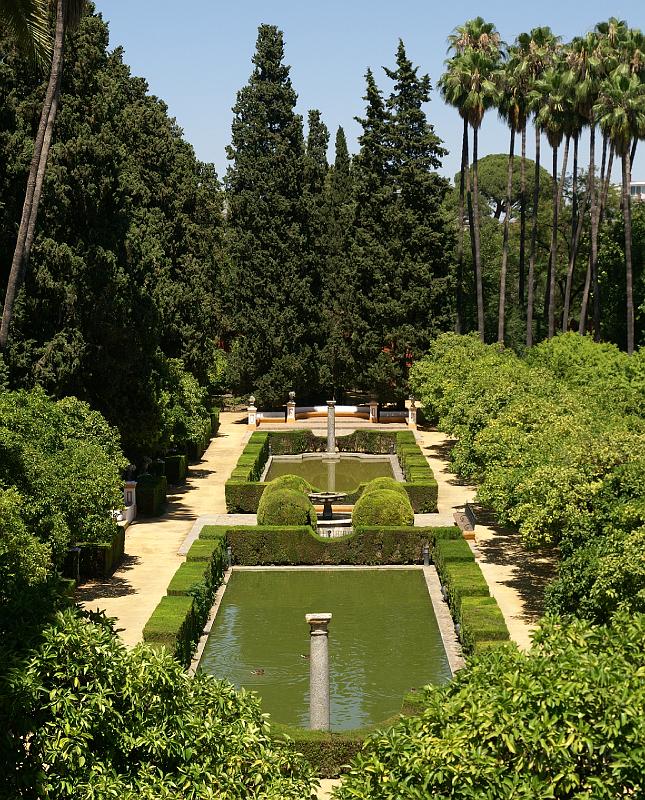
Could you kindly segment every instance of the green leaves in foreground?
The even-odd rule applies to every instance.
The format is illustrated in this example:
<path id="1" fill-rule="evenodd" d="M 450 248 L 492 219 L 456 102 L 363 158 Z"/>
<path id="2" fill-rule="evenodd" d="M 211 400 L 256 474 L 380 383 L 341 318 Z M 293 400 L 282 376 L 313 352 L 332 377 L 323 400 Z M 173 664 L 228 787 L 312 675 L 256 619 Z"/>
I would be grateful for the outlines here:
<path id="1" fill-rule="evenodd" d="M 427 798 L 535 800 L 542 797 L 557 800 L 602 800 L 623 796 L 643 798 L 645 790 L 645 666 L 643 659 L 645 616 L 618 615 L 612 627 L 593 627 L 580 621 L 564 627 L 556 619 L 547 620 L 537 634 L 533 649 L 526 655 L 512 648 L 499 648 L 468 664 L 447 687 L 426 689 L 427 709 L 420 717 L 409 718 L 390 729 L 373 735 L 335 796 L 339 799 L 402 800 Z"/>
<path id="2" fill-rule="evenodd" d="M 105 622 L 89 622 L 72 610 L 59 615 L 30 659 L 0 687 L 0 760 L 5 768 L 0 796 L 84 800 L 109 798 L 159 800 L 165 798 L 233 800 L 239 798 L 300 800 L 310 796 L 313 782 L 309 766 L 286 744 L 275 744 L 269 737 L 267 721 L 254 694 L 237 693 L 232 686 L 207 676 L 189 677 L 171 656 L 142 645 L 128 652 Z"/>

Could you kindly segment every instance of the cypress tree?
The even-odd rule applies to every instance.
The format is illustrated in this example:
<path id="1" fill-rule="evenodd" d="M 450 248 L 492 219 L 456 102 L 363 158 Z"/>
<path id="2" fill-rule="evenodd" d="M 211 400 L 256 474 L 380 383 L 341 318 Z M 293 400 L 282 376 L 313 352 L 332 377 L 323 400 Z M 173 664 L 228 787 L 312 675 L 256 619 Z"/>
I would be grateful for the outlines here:
<path id="1" fill-rule="evenodd" d="M 442 210 L 442 205 L 449 183 L 435 172 L 446 152 L 427 119 L 423 106 L 429 99 L 431 87 L 429 76 L 421 76 L 408 58 L 402 41 L 397 50 L 395 70 L 385 69 L 386 75 L 395 83 L 392 92 L 385 102 L 369 71 L 367 77 L 367 114 L 362 123 L 361 150 L 357 158 L 356 197 L 357 210 L 353 254 L 360 266 L 361 286 L 365 299 L 362 312 L 365 335 L 361 342 L 358 363 L 365 364 L 358 379 L 363 388 L 375 390 L 382 396 L 401 395 L 405 392 L 409 362 L 424 352 L 433 337 L 450 327 L 451 317 L 453 231 Z"/>
<path id="2" fill-rule="evenodd" d="M 320 357 L 320 383 L 327 393 L 341 399 L 346 388 L 353 388 L 355 380 L 354 344 L 352 340 L 357 325 L 357 297 L 355 283 L 355 273 L 351 265 L 349 250 L 354 212 L 351 161 L 343 128 L 339 126 L 335 141 L 335 160 L 328 173 L 325 189 L 326 223 L 326 255 L 323 276 L 323 329 L 325 334 Z"/>
<path id="3" fill-rule="evenodd" d="M 263 405 L 283 403 L 292 388 L 301 396 L 309 394 L 316 385 L 313 341 L 316 337 L 315 305 L 307 255 L 306 203 L 303 199 L 305 179 L 305 154 L 302 120 L 294 111 L 297 97 L 289 76 L 290 68 L 283 63 L 284 52 L 283 35 L 274 25 L 260 25 L 254 58 L 254 69 L 247 85 L 239 91 L 233 111 L 232 140 L 226 152 L 231 163 L 226 176 L 228 216 L 228 264 L 222 279 L 223 300 L 231 349 L 229 366 L 232 383 L 241 393 L 255 392 Z"/>
<path id="4" fill-rule="evenodd" d="M 327 160 L 327 150 L 329 142 L 329 131 L 321 119 L 320 110 L 310 110 L 308 116 L 308 129 L 304 165 L 304 190 L 303 194 L 304 208 L 305 242 L 308 264 L 308 269 L 314 301 L 318 310 L 322 305 L 322 280 L 327 250 L 327 216 L 325 186 L 329 166 Z"/>

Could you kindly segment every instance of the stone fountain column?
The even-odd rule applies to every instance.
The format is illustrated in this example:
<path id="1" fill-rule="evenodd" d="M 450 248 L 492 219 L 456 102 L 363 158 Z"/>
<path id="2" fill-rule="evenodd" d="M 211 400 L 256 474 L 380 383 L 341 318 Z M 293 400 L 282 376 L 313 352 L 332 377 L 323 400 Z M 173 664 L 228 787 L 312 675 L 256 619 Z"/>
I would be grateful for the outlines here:
<path id="1" fill-rule="evenodd" d="M 306 620 L 310 627 L 310 728 L 314 730 L 330 730 L 330 692 L 328 638 L 328 626 L 332 617 L 332 613 L 313 613 L 306 615 Z"/>
<path id="2" fill-rule="evenodd" d="M 330 400 L 326 402 L 328 407 L 327 426 L 327 453 L 336 453 L 335 423 L 335 410 L 336 400 Z"/>

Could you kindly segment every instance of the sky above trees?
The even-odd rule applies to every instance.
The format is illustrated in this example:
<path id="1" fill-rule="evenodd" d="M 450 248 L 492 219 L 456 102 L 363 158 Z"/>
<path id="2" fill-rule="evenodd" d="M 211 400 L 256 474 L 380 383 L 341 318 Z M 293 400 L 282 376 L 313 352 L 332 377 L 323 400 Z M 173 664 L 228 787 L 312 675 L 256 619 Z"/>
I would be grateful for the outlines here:
<path id="1" fill-rule="evenodd" d="M 410 0 L 400 4 L 378 0 L 328 0 L 322 3 L 282 0 L 268 4 L 253 0 L 233 4 L 199 0 L 191 3 L 191 14 L 178 15 L 172 3 L 145 0 L 124 4 L 122 0 L 98 0 L 97 8 L 110 24 L 111 46 L 123 45 L 133 72 L 148 79 L 151 91 L 165 100 L 201 159 L 214 163 L 220 175 L 226 168 L 225 146 L 229 143 L 233 107 L 237 90 L 248 81 L 258 25 L 268 21 L 284 31 L 286 63 L 292 65 L 291 78 L 299 96 L 297 110 L 305 116 L 308 109 L 319 108 L 330 131 L 344 125 L 350 151 L 356 152 L 360 126 L 352 119 L 363 112 L 364 74 L 369 65 L 382 86 L 385 82 L 381 66 L 393 67 L 398 38 L 403 38 L 410 58 L 429 74 L 434 88 L 443 69 L 449 33 L 465 19 L 481 14 L 495 23 L 505 41 L 512 42 L 517 34 L 539 25 L 549 25 L 564 41 L 585 32 L 610 15 L 626 19 L 630 26 L 645 27 L 645 18 L 641 0 L 619 0 L 609 6 L 601 0 L 590 0 L 581 7 L 552 0 L 533 5 L 489 1 L 484 7 L 472 0 L 457 4 Z M 452 178 L 459 169 L 461 127 L 454 111 L 445 105 L 435 90 L 427 113 L 451 154 L 444 160 L 443 173 Z M 507 144 L 506 127 L 491 113 L 482 126 L 481 153 L 505 152 Z M 645 159 L 637 156 L 632 179 L 645 181 Z M 613 179 L 619 184 L 621 175 L 616 169 Z"/>

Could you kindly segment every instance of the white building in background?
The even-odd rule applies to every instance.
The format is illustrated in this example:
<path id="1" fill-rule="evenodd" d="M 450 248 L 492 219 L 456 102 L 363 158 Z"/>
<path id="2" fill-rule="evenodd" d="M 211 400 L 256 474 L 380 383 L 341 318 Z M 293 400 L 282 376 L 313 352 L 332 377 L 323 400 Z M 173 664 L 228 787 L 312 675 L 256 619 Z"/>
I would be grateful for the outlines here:
<path id="1" fill-rule="evenodd" d="M 632 201 L 645 201 L 645 180 L 640 182 L 630 182 L 630 193 Z"/>

